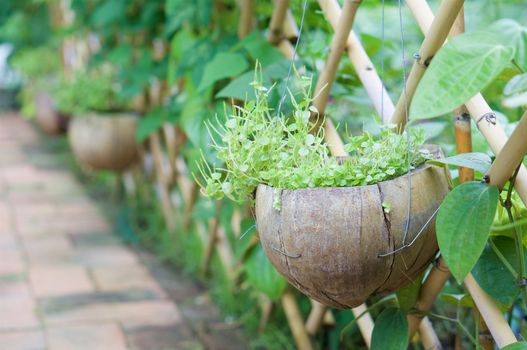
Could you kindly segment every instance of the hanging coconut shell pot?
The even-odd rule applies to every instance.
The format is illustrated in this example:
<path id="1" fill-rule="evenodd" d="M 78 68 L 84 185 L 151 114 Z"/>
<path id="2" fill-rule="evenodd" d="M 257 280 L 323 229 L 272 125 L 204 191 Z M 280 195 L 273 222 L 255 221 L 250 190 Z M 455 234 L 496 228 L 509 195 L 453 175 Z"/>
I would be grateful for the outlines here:
<path id="1" fill-rule="evenodd" d="M 41 91 L 36 94 L 35 100 L 36 116 L 36 123 L 43 132 L 49 135 L 59 135 L 65 133 L 67 130 L 70 118 L 64 114 L 61 113 L 57 110 L 53 100 L 47 92 Z"/>
<path id="2" fill-rule="evenodd" d="M 79 163 L 88 167 L 98 170 L 122 171 L 137 160 L 138 156 L 137 146 L 135 140 L 135 135 L 138 119 L 136 115 L 126 113 L 98 114 L 93 113 L 88 115 L 73 118 L 68 133 L 69 142 L 75 156 Z"/>
<path id="3" fill-rule="evenodd" d="M 328 306 L 339 308 L 352 308 L 361 304 L 372 294 L 392 292 L 406 285 L 421 274 L 433 259 L 438 249 L 435 234 L 434 215 L 448 191 L 448 181 L 443 168 L 424 164 L 411 172 L 411 188 L 407 175 L 373 185 L 350 187 L 324 188 L 312 188 L 293 190 L 278 190 L 265 185 L 258 185 L 256 196 L 256 221 L 262 245 L 271 262 L 290 283 L 306 295 Z M 405 243 L 409 243 L 419 234 L 413 245 L 397 253 L 382 257 L 386 253 L 392 252 L 403 244 L 408 212 L 407 206 L 409 190 L 411 195 L 410 224 Z M 272 206 L 278 199 L 282 203 L 279 211 Z"/>

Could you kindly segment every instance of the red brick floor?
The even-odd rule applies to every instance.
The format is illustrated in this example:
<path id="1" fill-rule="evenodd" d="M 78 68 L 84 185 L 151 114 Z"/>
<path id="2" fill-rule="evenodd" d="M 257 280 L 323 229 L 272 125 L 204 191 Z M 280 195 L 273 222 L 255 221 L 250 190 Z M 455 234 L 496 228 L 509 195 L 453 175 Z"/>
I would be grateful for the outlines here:
<path id="1" fill-rule="evenodd" d="M 54 155 L 43 152 L 32 154 L 31 149 L 37 149 L 41 141 L 32 126 L 17 115 L 0 115 L 0 350 L 68 350 L 72 349 L 107 350 L 134 349 L 143 350 L 194 349 L 211 348 L 197 339 L 188 323 L 183 321 L 181 311 L 136 253 L 111 234 L 111 226 L 74 176 L 67 169 L 38 165 L 53 159 Z"/>

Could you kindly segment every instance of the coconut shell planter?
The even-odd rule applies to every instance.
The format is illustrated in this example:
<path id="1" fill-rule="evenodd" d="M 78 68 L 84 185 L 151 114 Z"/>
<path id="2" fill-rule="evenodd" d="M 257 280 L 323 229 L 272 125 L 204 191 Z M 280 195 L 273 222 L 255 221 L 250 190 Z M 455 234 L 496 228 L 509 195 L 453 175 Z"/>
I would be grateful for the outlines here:
<path id="1" fill-rule="evenodd" d="M 57 109 L 51 96 L 45 92 L 38 92 L 35 98 L 36 116 L 36 122 L 42 131 L 49 135 L 58 135 L 66 132 L 70 118 L 64 114 L 60 113 Z"/>
<path id="2" fill-rule="evenodd" d="M 68 133 L 69 142 L 75 156 L 79 163 L 88 167 L 98 170 L 120 171 L 125 169 L 137 160 L 138 156 L 137 146 L 135 140 L 135 134 L 138 119 L 135 115 L 126 113 L 98 114 L 93 113 L 83 116 L 75 117 L 71 122 Z"/>
<path id="3" fill-rule="evenodd" d="M 433 259 L 438 249 L 434 221 L 427 223 L 433 216 L 448 191 L 447 178 L 443 168 L 424 164 L 411 172 L 411 189 L 407 175 L 373 185 L 350 187 L 311 188 L 292 190 L 278 190 L 265 185 L 259 185 L 256 194 L 256 221 L 263 248 L 274 266 L 294 286 L 308 296 L 328 306 L 339 308 L 352 308 L 361 304 L 372 294 L 392 292 L 406 285 L 421 274 Z M 425 228 L 413 245 L 397 253 L 383 257 L 378 256 L 393 251 L 403 244 L 407 218 L 407 197 L 411 191 L 411 218 L 406 243 L 410 242 L 425 226 Z M 275 196 L 280 196 L 281 210 L 274 209 Z M 386 203 L 390 203 L 390 211 L 386 207 Z"/>

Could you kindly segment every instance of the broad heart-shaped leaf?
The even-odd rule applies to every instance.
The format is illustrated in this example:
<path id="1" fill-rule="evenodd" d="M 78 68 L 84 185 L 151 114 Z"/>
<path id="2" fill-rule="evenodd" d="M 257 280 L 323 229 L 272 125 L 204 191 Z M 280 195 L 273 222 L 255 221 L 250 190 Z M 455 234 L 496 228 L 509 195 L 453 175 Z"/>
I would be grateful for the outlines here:
<path id="1" fill-rule="evenodd" d="M 211 61 L 206 64 L 199 87 L 199 90 L 203 90 L 213 84 L 217 81 L 222 79 L 236 76 L 246 71 L 249 67 L 248 62 L 242 54 L 226 52 L 218 52 Z"/>
<path id="2" fill-rule="evenodd" d="M 474 307 L 474 303 L 472 297 L 468 294 L 458 294 L 446 293 L 442 293 L 440 297 L 441 299 L 442 300 L 446 302 L 456 306 L 460 305 L 467 308 L 471 308 Z"/>
<path id="3" fill-rule="evenodd" d="M 371 350 L 402 350 L 407 349 L 408 343 L 408 325 L 406 317 L 402 310 L 395 308 L 388 308 L 383 310 L 376 320 L 372 335 Z"/>
<path id="4" fill-rule="evenodd" d="M 503 350 L 527 350 L 527 342 L 525 341 L 522 341 L 511 344 L 510 344 L 500 349 Z"/>
<path id="5" fill-rule="evenodd" d="M 490 26 L 488 30 L 498 37 L 503 44 L 514 47 L 515 51 L 514 58 L 521 67 L 526 68 L 527 66 L 527 28 L 519 23 L 511 19 L 501 19 Z"/>
<path id="6" fill-rule="evenodd" d="M 437 238 L 440 250 L 450 270 L 460 284 L 465 277 L 472 269 L 483 252 L 497 208 L 499 192 L 497 187 L 478 182 L 468 182 L 456 187 L 453 191 L 449 193 L 441 205 L 436 220 L 436 226 Z"/>
<path id="7" fill-rule="evenodd" d="M 434 57 L 419 84 L 411 105 L 410 113 L 411 119 L 419 119 L 435 117 L 447 113 L 464 103 L 486 87 L 505 67 L 513 59 L 514 51 L 512 47 L 503 45 L 489 32 L 478 31 L 466 33 L 455 37 L 447 42 Z"/>
<path id="8" fill-rule="evenodd" d="M 258 244 L 253 250 L 246 261 L 245 266 L 245 270 L 249 283 L 251 283 L 255 289 L 265 294 L 272 300 L 278 300 L 287 286 L 287 282 L 276 270 L 267 257 L 262 247 Z"/>
<path id="9" fill-rule="evenodd" d="M 516 299 L 519 292 L 515 278 L 502 262 L 491 247 L 487 245 L 481 256 L 472 271 L 473 276 L 483 289 L 500 304 L 507 308 L 511 306 Z M 493 241 L 497 248 L 507 260 L 511 266 L 517 269 L 516 253 L 514 240 L 506 237 L 494 237 Z"/>
<path id="10" fill-rule="evenodd" d="M 427 163 L 432 164 L 446 164 L 451 165 L 460 166 L 473 169 L 478 171 L 482 173 L 486 173 L 490 167 L 492 162 L 491 158 L 487 154 L 476 152 L 472 152 L 470 153 L 464 153 L 442 159 L 436 159 L 427 161 Z"/>

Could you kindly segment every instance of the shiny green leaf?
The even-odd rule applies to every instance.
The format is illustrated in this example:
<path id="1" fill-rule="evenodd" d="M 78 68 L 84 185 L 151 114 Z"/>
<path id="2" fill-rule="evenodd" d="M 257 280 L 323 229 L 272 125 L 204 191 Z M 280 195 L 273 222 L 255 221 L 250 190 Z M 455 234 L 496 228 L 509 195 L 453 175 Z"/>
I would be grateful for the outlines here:
<path id="1" fill-rule="evenodd" d="M 449 112 L 461 105 L 489 85 L 510 62 L 515 52 L 512 47 L 503 45 L 491 32 L 481 31 L 467 33 L 457 36 L 446 43 L 434 57 L 419 84 L 411 105 L 410 115 L 412 119 L 418 119 L 436 117 Z"/>
<path id="2" fill-rule="evenodd" d="M 455 278 L 460 284 L 476 264 L 484 249 L 497 208 L 499 192 L 497 187 L 478 182 L 467 182 L 457 187 L 447 195 L 440 208 L 437 217 L 436 224 L 437 238 L 441 253 Z"/>
<path id="3" fill-rule="evenodd" d="M 407 349 L 408 343 L 408 324 L 406 316 L 402 310 L 395 308 L 388 308 L 383 310 L 379 316 L 375 321 L 375 324 L 372 335 L 371 350 L 402 350 Z"/>

